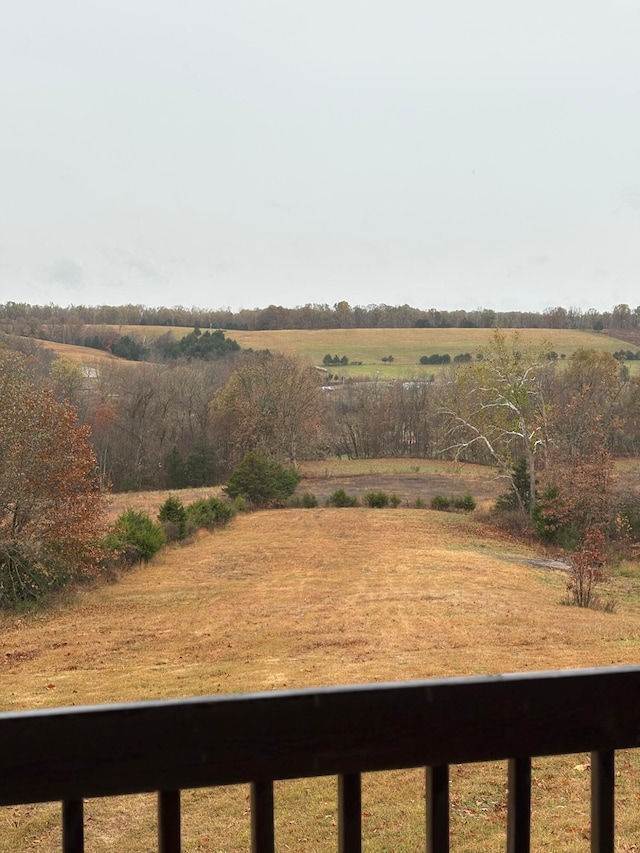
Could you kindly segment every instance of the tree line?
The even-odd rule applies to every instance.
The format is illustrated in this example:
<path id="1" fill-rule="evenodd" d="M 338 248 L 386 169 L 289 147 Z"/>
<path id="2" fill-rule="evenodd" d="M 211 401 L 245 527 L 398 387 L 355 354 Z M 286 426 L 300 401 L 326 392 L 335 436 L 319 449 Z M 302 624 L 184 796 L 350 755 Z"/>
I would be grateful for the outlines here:
<path id="1" fill-rule="evenodd" d="M 352 306 L 344 300 L 331 305 L 314 303 L 290 308 L 272 304 L 263 308 L 214 310 L 177 306 L 170 308 L 129 304 L 122 306 L 41 306 L 11 301 L 0 305 L 0 330 L 10 334 L 30 336 L 73 344 L 83 344 L 88 335 L 86 327 L 137 325 L 193 327 L 211 331 L 218 329 L 255 331 L 289 329 L 408 328 L 412 327 L 433 328 L 538 328 L 633 331 L 640 329 L 640 306 L 633 308 L 626 304 L 615 305 L 610 311 L 586 310 L 557 306 L 548 308 L 541 312 L 513 311 L 496 311 L 490 308 L 447 311 L 434 308 L 422 309 L 406 305 L 371 304 L 364 306 Z M 104 329 L 100 334 L 109 336 L 115 332 Z"/>
<path id="2" fill-rule="evenodd" d="M 212 360 L 182 359 L 166 363 L 138 363 L 107 362 L 88 377 L 79 364 L 34 347 L 30 361 L 35 381 L 76 412 L 80 423 L 87 428 L 101 475 L 117 491 L 203 486 L 222 482 L 248 449 L 294 466 L 299 460 L 336 456 L 355 458 L 396 457 L 454 458 L 494 464 L 488 440 L 453 442 L 448 412 L 462 412 L 469 399 L 464 383 L 493 369 L 496 341 L 476 357 L 453 364 L 431 381 L 346 382 L 325 390 L 326 374 L 297 358 L 278 353 L 231 350 Z M 549 449 L 590 424 L 611 454 L 637 456 L 640 450 L 640 378 L 629 376 L 628 369 L 610 354 L 582 350 L 561 361 L 550 358 L 545 348 L 535 366 L 529 365 L 528 379 L 535 375 L 545 382 L 545 414 L 555 431 Z M 511 444 L 514 465 L 523 456 L 523 444 L 516 455 Z M 499 410 L 484 401 L 480 412 Z M 477 426 L 467 412 L 468 430 Z M 575 454 L 575 441 L 567 452 Z M 578 408 L 579 399 L 589 402 Z"/>

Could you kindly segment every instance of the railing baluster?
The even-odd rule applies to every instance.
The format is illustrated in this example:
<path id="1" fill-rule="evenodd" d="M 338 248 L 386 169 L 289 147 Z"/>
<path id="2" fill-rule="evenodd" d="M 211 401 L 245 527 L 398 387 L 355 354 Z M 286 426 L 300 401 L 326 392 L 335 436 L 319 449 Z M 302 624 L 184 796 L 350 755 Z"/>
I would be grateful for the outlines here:
<path id="1" fill-rule="evenodd" d="M 614 812 L 615 790 L 615 752 L 610 750 L 591 752 L 591 853 L 613 853 L 614 847 Z"/>
<path id="2" fill-rule="evenodd" d="M 158 792 L 158 831 L 159 853 L 181 853 L 181 825 L 180 802 L 180 790 Z"/>
<path id="3" fill-rule="evenodd" d="M 272 781 L 251 782 L 251 819 L 252 853 L 274 853 L 274 808 L 273 785 Z"/>
<path id="4" fill-rule="evenodd" d="M 508 766 L 508 810 L 507 833 L 507 853 L 529 853 L 530 849 L 531 821 L 531 758 L 526 758 L 509 759 Z"/>
<path id="5" fill-rule="evenodd" d="M 449 847 L 449 769 L 447 765 L 427 767 L 426 772 L 426 847 L 427 853 L 448 853 Z"/>
<path id="6" fill-rule="evenodd" d="M 62 804 L 62 847 L 63 853 L 84 853 L 84 817 L 83 800 L 78 800 L 64 801 Z"/>
<path id="7" fill-rule="evenodd" d="M 362 831 L 361 774 L 355 773 L 338 776 L 338 825 L 339 853 L 360 853 L 362 845 Z"/>

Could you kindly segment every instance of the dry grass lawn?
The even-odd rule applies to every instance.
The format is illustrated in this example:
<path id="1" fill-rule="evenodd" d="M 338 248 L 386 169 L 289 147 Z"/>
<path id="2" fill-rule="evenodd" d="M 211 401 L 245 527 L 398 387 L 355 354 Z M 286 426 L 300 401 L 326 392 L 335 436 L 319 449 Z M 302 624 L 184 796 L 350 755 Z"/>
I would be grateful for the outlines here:
<path id="1" fill-rule="evenodd" d="M 640 613 L 637 576 L 630 570 L 620 581 L 620 604 L 613 615 L 562 606 L 565 579 L 562 573 L 533 567 L 525 561 L 534 555 L 465 517 L 417 510 L 272 510 L 238 517 L 228 528 L 162 552 L 152 563 L 125 574 L 118 583 L 85 591 L 42 614 L 0 618 L 1 708 L 6 710 L 429 677 L 637 663 L 640 649 Z M 539 850 L 584 850 L 588 848 L 588 760 L 584 755 L 535 762 L 534 784 L 533 847 Z M 424 849 L 423 775 L 418 771 L 367 776 L 364 789 L 365 850 L 408 851 Z M 486 851 L 504 848 L 506 779 L 503 765 L 452 767 L 452 850 Z M 304 780 L 277 785 L 277 849 L 281 851 L 335 850 L 335 780 Z M 248 849 L 248 802 L 245 788 L 184 793 L 184 851 L 237 851 Z M 154 798 L 146 796 L 87 803 L 87 850 L 95 851 L 126 850 L 141 853 L 154 849 Z M 0 809 L 0 853 L 60 849 L 58 805 Z M 639 814 L 638 763 L 634 752 L 619 756 L 618 820 L 621 834 L 620 850 L 633 850 Z"/>

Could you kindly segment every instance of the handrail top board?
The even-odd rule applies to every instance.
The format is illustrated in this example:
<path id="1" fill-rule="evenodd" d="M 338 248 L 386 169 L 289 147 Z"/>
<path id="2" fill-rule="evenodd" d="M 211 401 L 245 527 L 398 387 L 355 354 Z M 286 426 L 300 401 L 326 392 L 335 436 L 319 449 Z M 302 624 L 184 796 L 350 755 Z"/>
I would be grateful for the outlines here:
<path id="1" fill-rule="evenodd" d="M 640 745 L 640 665 L 605 668 L 522 673 L 304 689 L 0 713 L 0 805 L 212 786 L 263 780 L 295 778 L 635 747 Z"/>

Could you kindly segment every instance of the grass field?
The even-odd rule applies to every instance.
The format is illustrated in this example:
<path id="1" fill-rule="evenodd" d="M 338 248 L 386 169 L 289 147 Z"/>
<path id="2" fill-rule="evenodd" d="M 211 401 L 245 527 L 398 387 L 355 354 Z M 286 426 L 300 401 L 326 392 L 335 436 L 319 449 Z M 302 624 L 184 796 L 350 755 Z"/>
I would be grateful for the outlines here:
<path id="1" fill-rule="evenodd" d="M 37 345 L 52 352 L 56 358 L 63 357 L 69 360 L 87 367 L 98 368 L 108 362 L 122 362 L 123 360 L 116 357 L 107 352 L 87 347 L 60 343 L 49 341 L 34 341 Z"/>
<path id="2" fill-rule="evenodd" d="M 436 494 L 473 495 L 481 507 L 487 507 L 505 487 L 503 480 L 496 478 L 495 470 L 487 466 L 417 458 L 352 460 L 331 458 L 325 460 L 301 462 L 300 468 L 303 478 L 296 492 L 313 492 L 321 503 L 339 487 L 361 498 L 368 490 L 381 490 L 396 494 L 401 500 L 403 506 L 413 505 L 418 497 L 427 502 Z M 108 503 L 109 518 L 113 520 L 128 508 L 149 513 L 154 518 L 171 492 L 167 490 L 109 494 Z M 184 505 L 201 498 L 221 494 L 222 486 L 182 489 L 177 493 Z M 628 475 L 633 476 L 635 472 L 632 467 Z"/>
<path id="3" fill-rule="evenodd" d="M 442 369 L 437 366 L 419 364 L 420 356 L 449 353 L 451 357 L 468 352 L 474 354 L 489 342 L 493 333 L 491 329 L 409 329 L 342 329 L 261 331 L 251 332 L 230 330 L 228 335 L 239 343 L 241 347 L 257 350 L 269 349 L 290 354 L 298 354 L 316 365 L 322 365 L 323 357 L 328 354 L 348 357 L 349 361 L 361 361 L 363 365 L 329 366 L 328 370 L 347 377 L 371 376 L 385 378 L 430 376 Z M 567 356 L 581 348 L 591 348 L 601 351 L 627 350 L 629 345 L 619 340 L 594 332 L 563 330 L 530 329 L 519 331 L 522 341 L 534 343 L 548 343 L 551 349 Z M 134 333 L 148 341 L 168 331 L 177 339 L 190 332 L 191 328 L 136 326 L 115 327 L 124 334 Z M 381 358 L 393 355 L 393 363 L 383 363 Z M 636 362 L 631 362 L 629 367 L 633 370 Z"/>
<path id="4" fill-rule="evenodd" d="M 321 510 L 278 510 L 238 516 L 227 528 L 180 547 L 167 548 L 152 563 L 124 575 L 118 583 L 87 590 L 38 615 L 0 618 L 0 706 L 4 710 L 431 677 L 636 663 L 640 652 L 640 576 L 632 566 L 614 580 L 619 603 L 613 615 L 563 606 L 565 574 L 531 566 L 526 560 L 540 555 L 466 517 L 419 510 Z M 582 755 L 534 762 L 532 850 L 588 850 L 588 758 Z M 420 770 L 366 776 L 363 799 L 365 850 L 373 852 L 424 850 L 424 788 Z M 504 849 L 506 780 L 503 764 L 452 767 L 452 850 L 475 852 Z M 299 781 L 276 786 L 276 835 L 278 851 L 335 851 L 335 780 Z M 184 851 L 238 851 L 248 849 L 249 816 L 246 788 L 186 792 L 184 799 Z M 145 852 L 154 848 L 155 798 L 145 796 L 87 803 L 87 850 Z M 59 806 L 0 809 L 0 852 L 60 850 Z M 617 812 L 620 851 L 635 850 L 640 801 L 639 764 L 635 752 L 619 756 Z"/>

